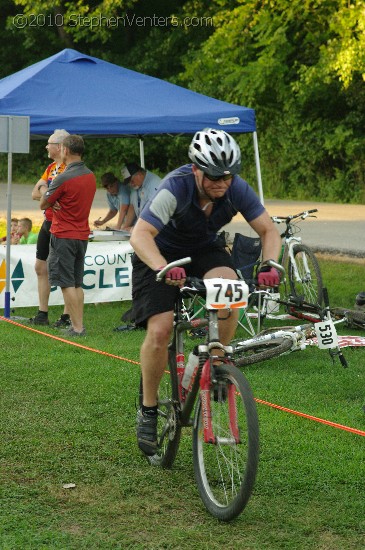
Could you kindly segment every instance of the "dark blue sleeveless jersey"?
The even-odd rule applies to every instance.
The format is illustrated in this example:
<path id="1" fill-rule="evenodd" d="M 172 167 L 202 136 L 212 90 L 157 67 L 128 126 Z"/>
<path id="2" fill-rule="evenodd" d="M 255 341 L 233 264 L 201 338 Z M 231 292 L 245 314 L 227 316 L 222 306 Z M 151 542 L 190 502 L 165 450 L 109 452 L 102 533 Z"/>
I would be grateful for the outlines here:
<path id="1" fill-rule="evenodd" d="M 199 198 L 191 163 L 181 167 L 168 174 L 162 181 L 155 196 L 142 210 L 140 217 L 155 227 L 159 232 L 155 240 L 160 250 L 174 254 L 191 255 L 211 244 L 217 239 L 217 234 L 239 211 L 248 223 L 261 215 L 265 210 L 258 197 L 251 187 L 238 175 L 234 176 L 231 184 L 224 196 L 214 202 L 212 213 L 208 218 L 199 206 Z"/>

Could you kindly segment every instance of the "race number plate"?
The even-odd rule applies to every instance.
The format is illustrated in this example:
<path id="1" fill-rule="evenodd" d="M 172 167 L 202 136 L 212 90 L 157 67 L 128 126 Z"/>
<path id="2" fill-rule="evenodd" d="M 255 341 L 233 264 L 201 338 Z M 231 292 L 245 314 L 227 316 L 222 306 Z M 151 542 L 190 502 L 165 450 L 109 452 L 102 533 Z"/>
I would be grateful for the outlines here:
<path id="1" fill-rule="evenodd" d="M 318 341 L 318 347 L 321 349 L 332 349 L 338 347 L 338 338 L 336 329 L 332 320 L 325 320 L 327 321 L 319 322 L 314 325 L 315 330 Z"/>
<path id="2" fill-rule="evenodd" d="M 248 286 L 244 281 L 231 280 L 219 278 L 212 279 L 208 279 L 204 280 L 207 291 L 206 300 L 206 305 L 207 309 L 228 309 L 245 308 L 247 307 L 248 295 L 249 291 Z"/>

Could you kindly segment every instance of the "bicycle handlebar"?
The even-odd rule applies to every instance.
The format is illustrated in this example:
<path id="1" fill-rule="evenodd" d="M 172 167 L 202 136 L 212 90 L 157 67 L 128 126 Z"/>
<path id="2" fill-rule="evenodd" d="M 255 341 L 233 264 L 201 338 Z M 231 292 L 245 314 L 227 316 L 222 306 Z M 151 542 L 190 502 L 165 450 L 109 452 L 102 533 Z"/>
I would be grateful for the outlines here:
<path id="1" fill-rule="evenodd" d="M 267 265 L 271 267 L 273 267 L 278 271 L 285 275 L 285 269 L 282 265 L 278 263 L 273 260 L 267 260 L 269 261 L 265 262 L 265 265 Z"/>
<path id="2" fill-rule="evenodd" d="M 284 216 L 273 216 L 271 217 L 273 221 L 277 223 L 282 223 L 280 222 L 285 221 L 287 224 L 294 219 L 301 217 L 303 219 L 304 219 L 313 213 L 318 212 L 318 209 L 312 209 L 310 210 L 304 211 L 300 213 L 294 215 Z"/>
<path id="3" fill-rule="evenodd" d="M 158 272 L 156 276 L 156 280 L 157 282 L 161 282 L 165 274 L 172 268 L 188 264 L 192 261 L 191 257 L 186 257 L 179 260 L 174 261 L 168 264 Z"/>

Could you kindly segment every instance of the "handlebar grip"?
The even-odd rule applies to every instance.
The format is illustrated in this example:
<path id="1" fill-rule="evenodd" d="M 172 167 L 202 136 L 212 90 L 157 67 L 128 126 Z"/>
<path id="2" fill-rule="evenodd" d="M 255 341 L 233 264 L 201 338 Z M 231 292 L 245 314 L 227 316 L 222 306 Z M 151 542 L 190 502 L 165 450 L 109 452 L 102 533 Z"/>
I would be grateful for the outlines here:
<path id="1" fill-rule="evenodd" d="M 282 265 L 278 263 L 273 260 L 268 260 L 265 264 L 271 267 L 273 267 L 283 274 L 285 274 L 285 269 Z"/>
<path id="2" fill-rule="evenodd" d="M 162 281 L 163 278 L 166 273 L 172 268 L 188 264 L 192 261 L 191 257 L 186 257 L 179 260 L 174 261 L 168 264 L 156 274 L 156 281 L 158 282 Z"/>
<path id="3" fill-rule="evenodd" d="M 309 212 L 307 213 L 311 213 L 318 212 L 318 209 L 312 209 L 307 211 Z"/>

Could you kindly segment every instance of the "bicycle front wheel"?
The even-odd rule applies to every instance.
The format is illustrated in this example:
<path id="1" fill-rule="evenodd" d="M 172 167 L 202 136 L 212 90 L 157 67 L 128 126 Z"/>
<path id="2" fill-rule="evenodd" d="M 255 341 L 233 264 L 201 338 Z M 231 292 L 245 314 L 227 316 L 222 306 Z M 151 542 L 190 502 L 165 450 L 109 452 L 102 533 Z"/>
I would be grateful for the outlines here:
<path id="1" fill-rule="evenodd" d="M 288 274 L 291 292 L 295 298 L 300 298 L 310 304 L 321 305 L 323 300 L 323 286 L 322 277 L 318 261 L 311 249 L 305 245 L 301 244 L 296 244 L 293 248 L 294 259 L 296 264 L 297 272 L 290 258 L 288 264 Z"/>
<path id="2" fill-rule="evenodd" d="M 213 432 L 215 439 L 215 443 L 204 443 L 204 424 L 202 403 L 200 399 L 196 409 L 193 432 L 193 456 L 195 477 L 200 495 L 206 508 L 212 515 L 220 520 L 229 521 L 239 515 L 246 506 L 252 492 L 256 476 L 259 456 L 259 427 L 255 401 L 247 380 L 243 374 L 232 363 L 215 368 L 215 381 L 210 393 L 210 404 Z"/>

